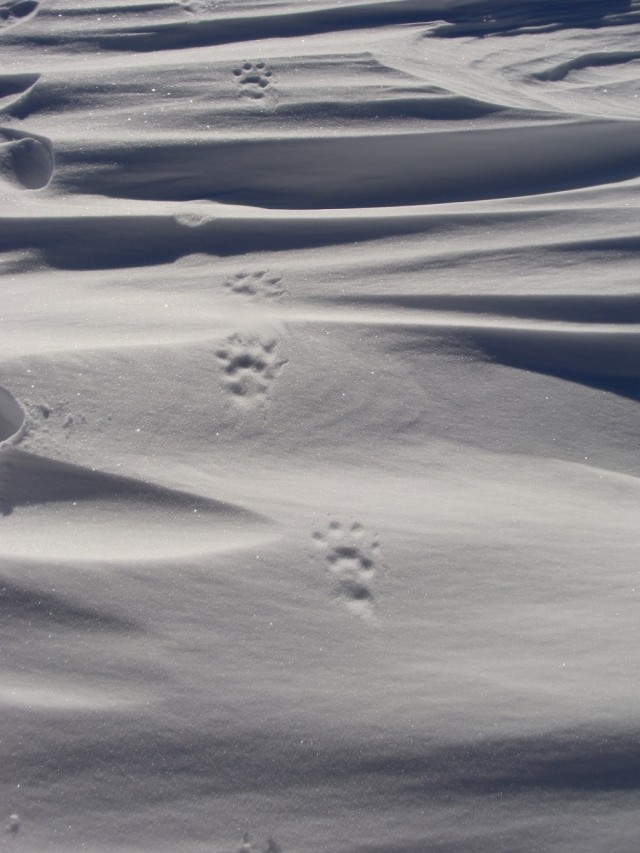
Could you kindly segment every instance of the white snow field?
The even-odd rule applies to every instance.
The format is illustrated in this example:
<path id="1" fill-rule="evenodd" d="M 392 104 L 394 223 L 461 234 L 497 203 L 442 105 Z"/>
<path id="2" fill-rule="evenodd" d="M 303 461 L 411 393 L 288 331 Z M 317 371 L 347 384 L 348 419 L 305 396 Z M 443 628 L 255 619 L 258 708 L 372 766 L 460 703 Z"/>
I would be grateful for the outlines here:
<path id="1" fill-rule="evenodd" d="M 240 850 L 302 853 L 635 853 L 640 843 L 640 0 L 0 0 L 0 823 L 0 849 L 23 853 L 231 853 Z"/>

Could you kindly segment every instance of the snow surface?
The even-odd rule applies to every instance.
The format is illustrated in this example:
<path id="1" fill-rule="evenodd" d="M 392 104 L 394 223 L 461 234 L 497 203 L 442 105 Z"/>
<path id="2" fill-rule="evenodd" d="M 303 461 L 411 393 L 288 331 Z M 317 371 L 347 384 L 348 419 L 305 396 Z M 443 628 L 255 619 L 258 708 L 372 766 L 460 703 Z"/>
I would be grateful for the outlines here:
<path id="1" fill-rule="evenodd" d="M 640 383 L 640 1 L 632 0 L 0 0 L 0 809 L 2 850 L 232 853 L 238 849 L 290 853 L 629 853 L 638 849 L 640 653 L 640 460 L 638 455 Z"/>

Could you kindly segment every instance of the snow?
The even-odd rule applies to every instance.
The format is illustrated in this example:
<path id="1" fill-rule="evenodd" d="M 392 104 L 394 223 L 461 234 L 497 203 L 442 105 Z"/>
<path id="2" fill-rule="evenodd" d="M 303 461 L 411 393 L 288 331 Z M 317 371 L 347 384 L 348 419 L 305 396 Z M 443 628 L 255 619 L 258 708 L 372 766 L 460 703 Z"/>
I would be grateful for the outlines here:
<path id="1" fill-rule="evenodd" d="M 17 851 L 351 853 L 629 852 L 637 847 L 638 736 L 638 434 L 640 299 L 637 281 L 640 191 L 640 3 L 504 0 L 0 0 L 0 712 L 0 847 Z"/>

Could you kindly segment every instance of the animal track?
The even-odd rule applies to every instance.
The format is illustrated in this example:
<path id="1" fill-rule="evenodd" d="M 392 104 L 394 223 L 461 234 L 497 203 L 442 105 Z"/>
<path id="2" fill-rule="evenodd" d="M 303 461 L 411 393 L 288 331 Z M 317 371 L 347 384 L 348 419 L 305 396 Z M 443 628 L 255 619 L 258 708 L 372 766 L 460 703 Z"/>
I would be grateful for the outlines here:
<path id="1" fill-rule="evenodd" d="M 233 293 L 251 296 L 262 296 L 268 298 L 277 298 L 282 296 L 287 290 L 281 285 L 282 277 L 267 270 L 253 272 L 241 271 L 232 275 L 224 282 L 224 286 Z"/>
<path id="2" fill-rule="evenodd" d="M 249 400 L 264 396 L 275 378 L 287 360 L 277 357 L 278 342 L 273 338 L 264 341 L 257 337 L 246 338 L 236 334 L 228 338 L 216 351 L 216 357 L 224 374 L 224 385 L 237 397 Z"/>
<path id="3" fill-rule="evenodd" d="M 39 7 L 39 3 L 34 0 L 15 0 L 13 2 L 4 3 L 0 5 L 0 30 L 8 28 L 13 26 L 25 19 L 33 16 L 37 11 Z"/>
<path id="4" fill-rule="evenodd" d="M 242 65 L 234 68 L 233 74 L 239 87 L 242 96 L 254 99 L 263 99 L 268 92 L 272 91 L 272 86 L 273 70 L 263 61 L 259 61 L 255 63 L 245 61 Z"/>
<path id="5" fill-rule="evenodd" d="M 379 544 L 376 537 L 372 537 L 360 523 L 356 522 L 347 527 L 336 521 L 332 521 L 325 532 L 317 531 L 313 533 L 312 538 L 317 549 L 323 553 L 326 564 L 332 574 L 335 595 L 343 600 L 352 611 L 364 618 L 369 618 L 373 615 L 374 597 L 371 585 L 376 575 Z"/>

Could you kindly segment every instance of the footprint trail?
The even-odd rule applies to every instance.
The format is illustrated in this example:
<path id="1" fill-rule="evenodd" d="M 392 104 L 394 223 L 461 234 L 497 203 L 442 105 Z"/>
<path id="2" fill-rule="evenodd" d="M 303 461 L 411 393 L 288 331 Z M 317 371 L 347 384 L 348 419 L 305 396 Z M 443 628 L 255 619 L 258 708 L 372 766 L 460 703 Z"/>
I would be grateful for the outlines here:
<path id="1" fill-rule="evenodd" d="M 267 63 L 263 61 L 254 62 L 246 61 L 241 65 L 233 69 L 233 75 L 239 88 L 241 97 L 256 99 L 263 99 L 268 94 L 275 94 L 272 86 L 273 72 Z"/>
<path id="2" fill-rule="evenodd" d="M 225 288 L 231 293 L 244 296 L 261 297 L 270 299 L 282 297 L 286 292 L 286 288 L 282 285 L 282 276 L 266 270 L 251 272 L 243 270 L 232 275 L 224 282 Z"/>
<path id="3" fill-rule="evenodd" d="M 257 402 L 264 400 L 274 380 L 287 360 L 278 355 L 278 341 L 274 338 L 263 340 L 258 337 L 245 337 L 235 334 L 230 337 L 216 350 L 215 354 L 223 374 L 223 384 L 236 398 L 250 402 Z"/>
<path id="4" fill-rule="evenodd" d="M 372 585 L 377 573 L 377 567 L 379 555 L 379 541 L 361 523 L 355 522 L 347 526 L 335 520 L 330 522 L 326 530 L 313 532 L 312 539 L 315 547 L 323 556 L 331 577 L 333 594 L 344 603 L 355 614 L 365 619 L 373 617 L 375 601 Z"/>

